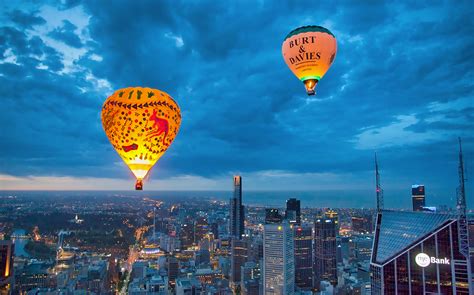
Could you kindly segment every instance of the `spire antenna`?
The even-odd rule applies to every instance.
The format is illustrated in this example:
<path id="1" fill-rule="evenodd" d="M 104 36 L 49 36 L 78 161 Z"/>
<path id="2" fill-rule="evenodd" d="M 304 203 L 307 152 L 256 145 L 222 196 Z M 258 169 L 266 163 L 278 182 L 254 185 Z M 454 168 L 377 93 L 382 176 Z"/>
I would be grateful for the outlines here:
<path id="1" fill-rule="evenodd" d="M 379 212 L 384 209 L 383 190 L 380 183 L 380 176 L 378 168 L 378 166 L 377 155 L 375 151 L 375 170 L 376 186 L 376 190 L 377 208 L 377 212 Z"/>
<path id="2" fill-rule="evenodd" d="M 460 251 L 465 257 L 469 257 L 469 246 L 468 241 L 469 241 L 467 225 L 466 205 L 465 186 L 464 164 L 463 161 L 462 144 L 460 136 L 458 139 L 459 143 L 459 164 L 458 168 L 459 180 L 459 185 L 457 189 L 457 201 L 458 223 L 459 239 Z"/>

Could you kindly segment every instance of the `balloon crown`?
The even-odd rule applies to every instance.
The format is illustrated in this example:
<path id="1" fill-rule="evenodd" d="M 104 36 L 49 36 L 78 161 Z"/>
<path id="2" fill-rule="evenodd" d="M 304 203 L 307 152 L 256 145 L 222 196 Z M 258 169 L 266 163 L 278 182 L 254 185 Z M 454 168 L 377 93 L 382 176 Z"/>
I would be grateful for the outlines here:
<path id="1" fill-rule="evenodd" d="M 285 40 L 289 38 L 294 35 L 305 32 L 319 32 L 326 33 L 334 37 L 335 38 L 334 34 L 329 30 L 321 26 L 313 25 L 309 25 L 307 26 L 303 26 L 295 29 L 290 32 L 285 38 Z"/>

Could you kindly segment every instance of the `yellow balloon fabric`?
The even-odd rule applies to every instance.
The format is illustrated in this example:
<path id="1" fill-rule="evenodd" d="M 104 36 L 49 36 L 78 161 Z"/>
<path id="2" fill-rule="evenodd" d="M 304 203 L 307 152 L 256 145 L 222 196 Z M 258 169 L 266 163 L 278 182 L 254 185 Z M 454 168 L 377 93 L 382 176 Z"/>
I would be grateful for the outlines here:
<path id="1" fill-rule="evenodd" d="M 142 180 L 157 161 L 166 151 L 171 144 L 178 133 L 181 121 L 180 109 L 177 103 L 166 93 L 156 89 L 136 87 L 131 87 L 118 90 L 109 97 L 108 97 L 103 106 L 101 116 L 103 127 L 108 138 L 114 148 L 138 180 Z"/>

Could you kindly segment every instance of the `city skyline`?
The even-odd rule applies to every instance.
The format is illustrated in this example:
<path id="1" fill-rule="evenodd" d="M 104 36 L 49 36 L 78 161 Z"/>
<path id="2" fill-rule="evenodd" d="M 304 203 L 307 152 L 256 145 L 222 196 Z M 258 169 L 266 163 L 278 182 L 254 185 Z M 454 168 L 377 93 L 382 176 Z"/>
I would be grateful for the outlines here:
<path id="1" fill-rule="evenodd" d="M 130 7 L 133 3 L 100 3 L 65 1 L 60 8 L 49 2 L 24 3 L 19 7 L 7 2 L 1 4 L 0 26 L 4 36 L 0 66 L 2 99 L 1 123 L 5 127 L 1 139 L 0 189 L 127 189 L 131 174 L 109 145 L 100 125 L 99 114 L 102 103 L 115 89 L 134 85 L 157 87 L 170 93 L 182 107 L 183 124 L 174 144 L 153 170 L 151 180 L 146 185 L 147 190 L 228 190 L 228 176 L 239 174 L 245 177 L 247 189 L 302 190 L 318 190 L 373 191 L 373 152 L 378 152 L 382 182 L 388 200 L 391 190 L 401 190 L 414 183 L 424 183 L 429 189 L 427 204 L 432 193 L 440 200 L 454 195 L 457 182 L 457 135 L 463 138 L 467 171 L 472 170 L 473 157 L 472 80 L 472 7 L 469 3 L 413 5 L 400 3 L 371 5 L 349 4 L 315 4 L 314 11 L 288 3 L 275 7 L 269 3 L 224 5 L 204 3 L 198 6 L 164 2 Z M 283 62 L 280 51 L 283 38 L 291 29 L 307 23 L 321 24 L 332 30 L 338 41 L 338 54 L 328 75 L 319 83 L 317 96 L 308 98 Z M 142 17 L 132 19 L 135 25 L 123 26 L 121 20 L 129 10 Z M 203 20 L 199 15 L 218 13 L 219 17 Z M 473 190 L 468 184 L 466 194 L 471 195 Z"/>

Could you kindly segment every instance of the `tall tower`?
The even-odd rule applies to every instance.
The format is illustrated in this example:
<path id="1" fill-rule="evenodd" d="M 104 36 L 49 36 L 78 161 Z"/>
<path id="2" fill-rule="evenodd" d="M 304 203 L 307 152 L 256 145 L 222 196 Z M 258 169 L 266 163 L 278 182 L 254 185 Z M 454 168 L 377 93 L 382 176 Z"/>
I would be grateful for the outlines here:
<path id="1" fill-rule="evenodd" d="M 460 251 L 465 257 L 469 257 L 469 243 L 467 218 L 466 213 L 466 207 L 465 184 L 464 166 L 463 159 L 461 138 L 458 138 L 459 142 L 459 165 L 458 169 L 459 177 L 459 186 L 457 190 L 457 197 L 458 223 L 459 237 Z"/>
<path id="2" fill-rule="evenodd" d="M 286 205 L 285 217 L 290 223 L 294 223 L 298 225 L 301 225 L 301 217 L 300 200 L 299 200 L 295 198 L 291 198 L 287 200 Z"/>
<path id="3" fill-rule="evenodd" d="M 313 267 L 312 230 L 312 226 L 294 226 L 294 249 L 295 253 L 294 257 L 295 261 L 295 284 L 301 289 L 306 290 L 310 290 L 313 286 Z"/>
<path id="4" fill-rule="evenodd" d="M 379 212 L 384 209 L 383 190 L 380 184 L 380 176 L 378 168 L 378 165 L 377 156 L 375 152 L 375 170 L 376 184 L 376 188 L 377 208 L 377 212 Z"/>
<path id="5" fill-rule="evenodd" d="M 234 176 L 234 191 L 233 196 L 230 201 L 230 232 L 231 236 L 240 239 L 244 233 L 244 217 L 245 219 L 244 211 L 244 207 L 242 204 L 242 176 Z"/>
<path id="6" fill-rule="evenodd" d="M 0 240 L 0 294 L 9 294 L 13 288 L 14 280 L 13 270 L 14 244 L 11 240 Z"/>
<path id="7" fill-rule="evenodd" d="M 337 226 L 333 218 L 322 217 L 320 218 L 316 218 L 314 226 L 314 279 L 315 287 L 319 290 L 320 282 L 324 280 L 332 284 L 330 285 L 336 286 L 338 280 L 337 276 L 336 247 L 336 231 Z"/>
<path id="8" fill-rule="evenodd" d="M 263 294 L 286 295 L 290 295 L 294 294 L 295 284 L 294 238 L 292 226 L 285 220 L 282 224 L 265 224 L 264 229 L 264 261 L 263 290 Z"/>
<path id="9" fill-rule="evenodd" d="M 412 186 L 412 201 L 413 211 L 423 211 L 423 207 L 425 207 L 425 186 L 416 184 Z"/>

